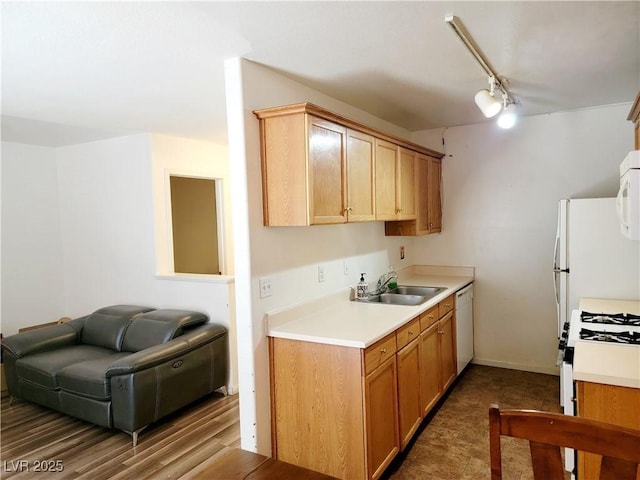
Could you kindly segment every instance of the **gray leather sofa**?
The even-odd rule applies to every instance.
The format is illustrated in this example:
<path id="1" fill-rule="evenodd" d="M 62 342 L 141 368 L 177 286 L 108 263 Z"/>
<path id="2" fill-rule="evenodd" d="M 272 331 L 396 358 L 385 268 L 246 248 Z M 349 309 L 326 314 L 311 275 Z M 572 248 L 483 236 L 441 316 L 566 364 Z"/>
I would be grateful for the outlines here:
<path id="1" fill-rule="evenodd" d="M 157 310 L 141 306 L 116 305 L 102 308 L 91 314 L 65 323 L 12 335 L 3 340 L 5 373 L 10 396 L 27 400 L 101 426 L 120 429 L 132 435 L 135 447 L 142 428 L 227 384 L 228 337 L 226 327 L 208 322 L 208 317 L 202 313 L 180 310 Z"/>

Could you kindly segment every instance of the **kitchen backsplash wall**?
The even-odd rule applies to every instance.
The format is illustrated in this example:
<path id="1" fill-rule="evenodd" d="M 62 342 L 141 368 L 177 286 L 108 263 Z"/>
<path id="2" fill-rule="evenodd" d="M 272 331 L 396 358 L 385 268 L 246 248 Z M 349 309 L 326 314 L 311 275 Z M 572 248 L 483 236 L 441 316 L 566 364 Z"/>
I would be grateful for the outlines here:
<path id="1" fill-rule="evenodd" d="M 253 279 L 258 282 L 257 287 L 259 291 L 259 283 L 262 278 L 269 279 L 271 286 L 271 296 L 259 299 L 261 303 L 267 312 L 274 309 L 296 304 L 333 293 L 346 287 L 355 287 L 358 282 L 361 273 L 366 273 L 365 279 L 369 284 L 369 289 L 373 290 L 380 275 L 387 271 L 390 264 L 387 250 L 380 250 L 371 253 L 322 261 L 318 263 L 306 264 L 295 268 L 273 272 L 264 277 Z"/>
<path id="2" fill-rule="evenodd" d="M 413 133 L 413 141 L 441 149 L 443 132 L 446 156 L 443 160 L 444 224 L 442 234 L 415 239 L 413 258 L 418 264 L 471 265 L 476 266 L 475 313 L 475 361 L 484 364 L 556 374 L 557 320 L 551 269 L 557 221 L 558 200 L 562 198 L 611 197 L 616 196 L 618 185 L 618 165 L 633 146 L 632 124 L 625 120 L 631 104 L 626 104 L 522 118 L 512 130 L 499 130 L 492 122 Z"/>

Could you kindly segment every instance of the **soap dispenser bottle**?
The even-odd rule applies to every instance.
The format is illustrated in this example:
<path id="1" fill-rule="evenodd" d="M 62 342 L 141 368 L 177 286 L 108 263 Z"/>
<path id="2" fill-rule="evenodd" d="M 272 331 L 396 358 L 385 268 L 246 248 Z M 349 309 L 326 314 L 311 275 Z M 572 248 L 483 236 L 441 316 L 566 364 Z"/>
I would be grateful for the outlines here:
<path id="1" fill-rule="evenodd" d="M 356 299 L 359 300 L 367 300 L 368 298 L 368 285 L 364 278 L 365 273 L 361 273 L 360 281 L 358 282 L 356 292 Z"/>

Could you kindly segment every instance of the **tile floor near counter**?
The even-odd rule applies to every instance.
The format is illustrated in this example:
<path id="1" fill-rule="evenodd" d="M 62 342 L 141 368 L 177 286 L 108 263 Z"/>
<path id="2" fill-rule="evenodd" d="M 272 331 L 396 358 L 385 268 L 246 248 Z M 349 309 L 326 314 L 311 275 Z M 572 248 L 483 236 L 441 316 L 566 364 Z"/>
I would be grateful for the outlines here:
<path id="1" fill-rule="evenodd" d="M 418 434 L 408 453 L 402 454 L 391 466 L 384 476 L 389 480 L 479 480 L 490 479 L 488 410 L 490 404 L 496 403 L 502 408 L 521 408 L 561 412 L 559 401 L 559 380 L 556 376 L 474 365 L 470 365 L 435 414 Z M 528 442 L 520 439 L 503 438 L 503 478 L 510 480 L 533 480 Z"/>

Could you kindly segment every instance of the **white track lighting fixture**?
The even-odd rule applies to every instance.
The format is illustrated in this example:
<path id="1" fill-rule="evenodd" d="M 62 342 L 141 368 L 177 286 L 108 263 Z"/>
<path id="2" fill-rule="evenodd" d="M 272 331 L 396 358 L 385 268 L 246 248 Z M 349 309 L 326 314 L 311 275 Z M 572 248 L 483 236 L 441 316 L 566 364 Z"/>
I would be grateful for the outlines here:
<path id="1" fill-rule="evenodd" d="M 495 98 L 495 77 L 489 77 L 490 90 L 482 89 L 475 96 L 475 102 L 478 107 L 487 118 L 490 118 L 499 113 L 502 108 L 502 102 L 501 102 Z"/>
<path id="2" fill-rule="evenodd" d="M 515 124 L 517 117 L 516 106 L 516 102 L 505 86 L 506 79 L 500 79 L 468 34 L 457 17 L 453 16 L 446 16 L 445 20 L 462 41 L 465 46 L 488 75 L 490 88 L 489 90 L 480 90 L 475 96 L 475 102 L 478 107 L 487 118 L 493 117 L 502 111 L 496 123 L 503 128 L 510 128 Z M 495 89 L 501 90 L 502 96 L 502 101 L 495 98 Z"/>

